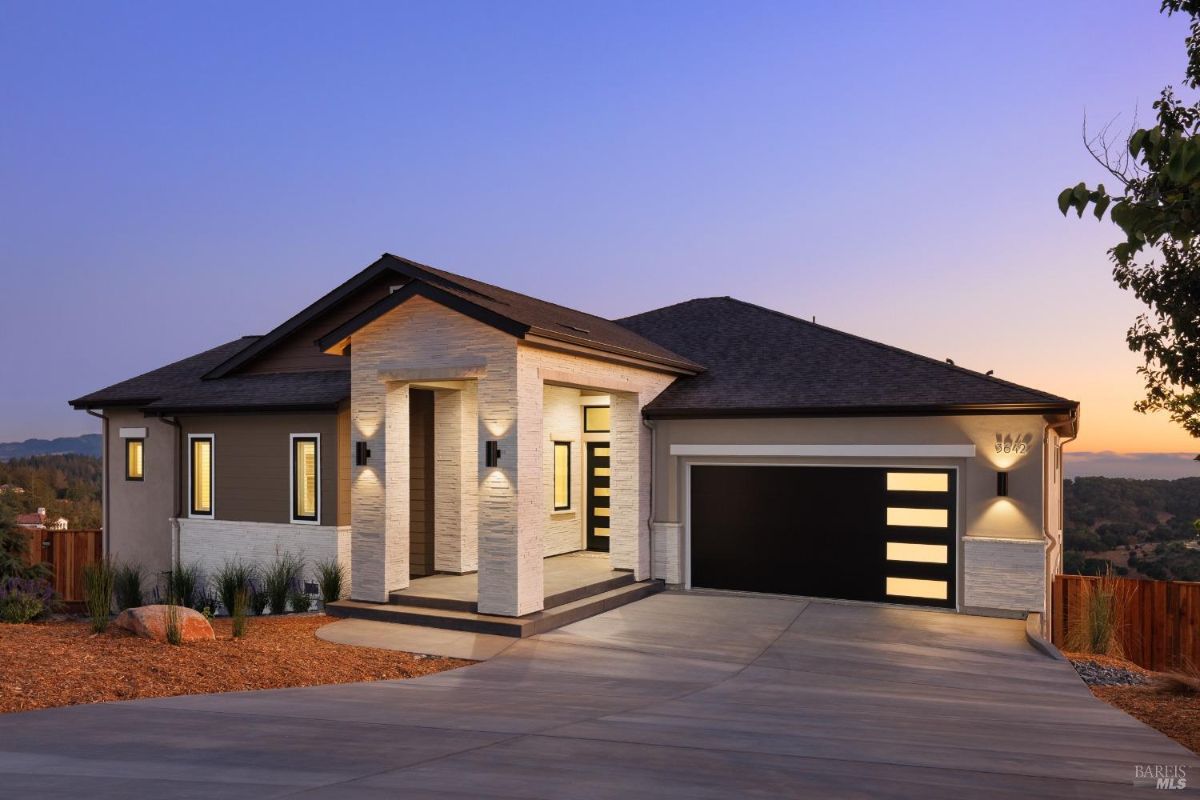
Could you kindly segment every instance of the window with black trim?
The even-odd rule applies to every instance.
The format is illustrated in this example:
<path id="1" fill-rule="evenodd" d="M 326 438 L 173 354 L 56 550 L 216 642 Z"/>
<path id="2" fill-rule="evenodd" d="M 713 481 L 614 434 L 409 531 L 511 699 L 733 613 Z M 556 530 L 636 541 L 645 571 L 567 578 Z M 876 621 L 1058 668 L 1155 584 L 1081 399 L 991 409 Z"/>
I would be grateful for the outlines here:
<path id="1" fill-rule="evenodd" d="M 127 481 L 144 481 L 144 438 L 127 438 L 125 442 L 125 448 L 126 464 L 125 477 Z"/>
<path id="2" fill-rule="evenodd" d="M 571 509 L 571 442 L 555 441 L 553 447 L 554 458 L 553 469 L 553 507 L 555 511 L 567 510 Z"/>
<path id="3" fill-rule="evenodd" d="M 609 406 L 586 406 L 584 409 L 584 431 L 587 433 L 603 433 L 610 432 L 611 426 L 611 411 Z"/>
<path id="4" fill-rule="evenodd" d="M 319 519 L 319 436 L 315 434 L 292 434 L 291 439 L 291 518 L 293 522 L 303 522 L 316 523 Z"/>
<path id="5" fill-rule="evenodd" d="M 213 517 L 214 455 L 214 437 L 210 435 L 189 435 L 189 462 L 190 489 L 189 494 L 189 515 L 199 517 Z"/>

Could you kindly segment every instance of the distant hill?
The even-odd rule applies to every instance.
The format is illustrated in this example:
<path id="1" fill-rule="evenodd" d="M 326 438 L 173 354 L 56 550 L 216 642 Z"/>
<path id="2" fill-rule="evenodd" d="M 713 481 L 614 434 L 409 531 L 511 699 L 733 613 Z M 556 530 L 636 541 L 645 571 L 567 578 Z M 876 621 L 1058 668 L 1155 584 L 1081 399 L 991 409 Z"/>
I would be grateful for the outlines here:
<path id="1" fill-rule="evenodd" d="M 102 455 L 102 436 L 98 434 L 88 434 L 75 437 L 62 437 L 51 440 L 41 439 L 29 439 L 22 442 L 0 443 L 0 461 L 32 456 L 67 454 L 79 454 L 97 457 Z"/>
<path id="2" fill-rule="evenodd" d="M 1119 574 L 1163 580 L 1200 581 L 1200 537 L 1196 523 L 1200 518 L 1200 476 L 1172 480 L 1088 477 L 1064 480 L 1064 571 L 1068 573 L 1099 574 L 1111 567 Z"/>

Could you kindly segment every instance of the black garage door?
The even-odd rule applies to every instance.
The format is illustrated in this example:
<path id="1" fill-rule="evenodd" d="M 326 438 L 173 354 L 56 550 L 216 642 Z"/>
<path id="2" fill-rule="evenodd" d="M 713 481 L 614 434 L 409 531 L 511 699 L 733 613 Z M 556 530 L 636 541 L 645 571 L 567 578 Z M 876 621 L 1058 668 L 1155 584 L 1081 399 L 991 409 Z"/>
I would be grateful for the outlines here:
<path id="1" fill-rule="evenodd" d="M 691 582 L 696 587 L 949 607 L 955 606 L 955 471 L 843 467 L 716 466 L 691 466 L 690 500 Z"/>

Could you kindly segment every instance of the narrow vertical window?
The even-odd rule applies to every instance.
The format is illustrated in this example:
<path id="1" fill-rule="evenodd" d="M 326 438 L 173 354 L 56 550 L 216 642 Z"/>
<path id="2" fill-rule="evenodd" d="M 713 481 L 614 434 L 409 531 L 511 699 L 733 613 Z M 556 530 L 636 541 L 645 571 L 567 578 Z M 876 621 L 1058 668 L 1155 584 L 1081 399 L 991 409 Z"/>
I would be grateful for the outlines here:
<path id="1" fill-rule="evenodd" d="M 292 522 L 317 522 L 319 518 L 319 436 L 315 434 L 293 434 L 291 438 L 292 510 Z"/>
<path id="2" fill-rule="evenodd" d="M 214 463 L 213 458 L 214 440 L 211 435 L 190 435 L 190 516 L 213 517 L 213 489 Z"/>
<path id="3" fill-rule="evenodd" d="M 138 438 L 125 439 L 126 447 L 126 481 L 144 481 L 144 439 Z"/>
<path id="4" fill-rule="evenodd" d="M 567 442 L 554 442 L 553 500 L 555 510 L 568 510 L 571 506 L 571 444 Z"/>

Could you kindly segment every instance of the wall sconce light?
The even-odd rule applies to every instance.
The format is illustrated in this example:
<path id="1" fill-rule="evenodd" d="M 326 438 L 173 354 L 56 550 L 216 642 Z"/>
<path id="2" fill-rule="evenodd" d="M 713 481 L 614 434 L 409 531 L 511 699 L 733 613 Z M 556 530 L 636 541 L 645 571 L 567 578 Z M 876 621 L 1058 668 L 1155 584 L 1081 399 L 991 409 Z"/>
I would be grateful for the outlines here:
<path id="1" fill-rule="evenodd" d="M 501 451 L 497 440 L 487 440 L 485 444 L 485 465 L 490 468 L 498 466 L 498 462 L 501 455 Z"/>
<path id="2" fill-rule="evenodd" d="M 367 441 L 357 441 L 355 445 L 355 466 L 366 466 L 371 453 L 367 445 Z"/>
<path id="3" fill-rule="evenodd" d="M 997 497 L 1008 497 L 1008 471 L 997 471 Z"/>

